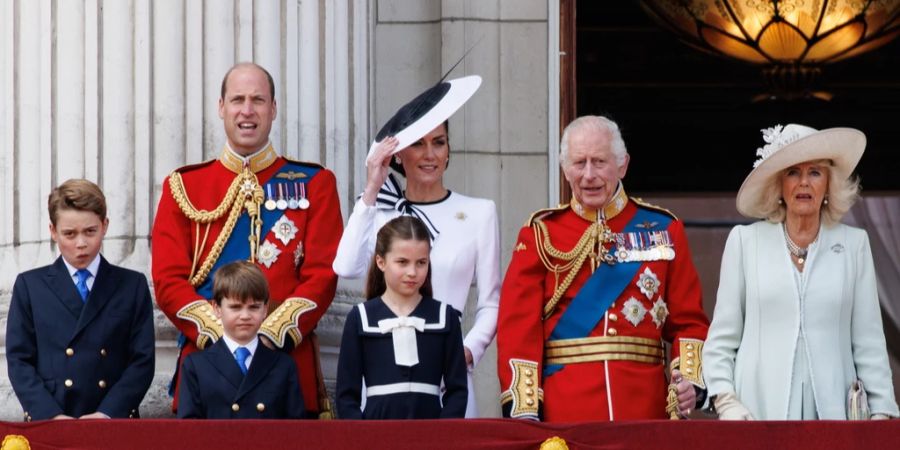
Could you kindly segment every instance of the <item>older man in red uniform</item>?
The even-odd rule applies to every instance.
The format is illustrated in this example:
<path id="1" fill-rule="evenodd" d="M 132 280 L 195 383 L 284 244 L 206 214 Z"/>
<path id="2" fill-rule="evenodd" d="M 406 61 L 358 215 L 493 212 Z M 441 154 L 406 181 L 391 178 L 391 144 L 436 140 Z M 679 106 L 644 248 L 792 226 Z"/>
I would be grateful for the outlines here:
<path id="1" fill-rule="evenodd" d="M 270 311 L 260 330 L 262 344 L 289 352 L 297 365 L 306 411 L 328 414 L 318 368 L 317 349 L 313 331 L 335 296 L 337 278 L 331 268 L 343 227 L 334 175 L 319 165 L 292 161 L 278 155 L 268 137 L 277 112 L 272 78 L 267 71 L 255 64 L 243 63 L 231 68 L 223 80 L 219 108 L 228 141 L 217 159 L 175 170 L 165 181 L 152 232 L 152 273 L 158 306 L 182 333 L 181 359 L 189 353 L 207 347 L 222 336 L 222 322 L 217 320 L 210 305 L 212 280 L 218 267 L 235 260 L 248 260 L 258 264 L 270 282 Z"/>
<path id="2" fill-rule="evenodd" d="M 700 283 L 689 252 L 682 223 L 669 212 L 625 196 L 623 182 L 629 159 L 617 125 L 604 117 L 588 116 L 576 120 L 565 129 L 561 144 L 560 160 L 574 197 L 568 205 L 536 212 L 521 230 L 502 288 L 498 327 L 498 373 L 502 391 L 501 400 L 504 416 L 559 422 L 648 419 L 685 417 L 705 399 L 705 385 L 702 378 L 700 353 L 709 323 L 702 308 Z M 671 374 L 668 382 L 663 341 L 672 343 Z"/>

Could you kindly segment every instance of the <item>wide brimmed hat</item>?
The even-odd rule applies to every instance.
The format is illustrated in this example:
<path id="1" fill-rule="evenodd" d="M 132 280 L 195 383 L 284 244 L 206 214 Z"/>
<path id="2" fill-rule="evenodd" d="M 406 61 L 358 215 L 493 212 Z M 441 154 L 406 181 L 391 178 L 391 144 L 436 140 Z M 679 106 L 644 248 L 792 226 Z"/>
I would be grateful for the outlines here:
<path id="1" fill-rule="evenodd" d="M 756 150 L 759 158 L 754 164 L 754 168 L 744 181 L 738 193 L 736 202 L 738 211 L 746 217 L 765 219 L 766 214 L 763 196 L 766 188 L 777 181 L 778 174 L 789 167 L 806 162 L 820 160 L 830 160 L 833 165 L 830 169 L 837 172 L 839 179 L 849 178 L 860 159 L 866 146 L 866 137 L 861 131 L 850 128 L 834 128 L 819 130 L 796 124 L 789 124 L 785 126 L 778 125 L 774 127 L 761 130 L 766 145 Z"/>
<path id="2" fill-rule="evenodd" d="M 377 144 L 387 137 L 392 136 L 396 137 L 399 141 L 394 153 L 401 151 L 419 140 L 449 118 L 455 112 L 476 92 L 482 81 L 479 75 L 471 75 L 464 77 L 440 82 L 419 95 L 399 109 L 387 122 L 377 134 L 367 154 L 367 160 L 373 153 Z"/>

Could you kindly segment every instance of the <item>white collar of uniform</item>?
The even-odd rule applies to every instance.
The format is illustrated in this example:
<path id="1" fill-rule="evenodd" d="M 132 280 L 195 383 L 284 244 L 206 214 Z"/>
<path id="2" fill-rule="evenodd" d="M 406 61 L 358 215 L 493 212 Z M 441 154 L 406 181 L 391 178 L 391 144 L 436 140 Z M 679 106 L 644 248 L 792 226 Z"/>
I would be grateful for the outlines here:
<path id="1" fill-rule="evenodd" d="M 86 268 L 90 273 L 92 278 L 96 278 L 97 273 L 99 269 L 100 261 L 101 257 L 99 252 L 93 260 Z M 73 266 L 63 257 L 63 260 L 71 277 L 74 279 L 78 276 L 76 274 L 78 269 Z"/>
<path id="2" fill-rule="evenodd" d="M 254 337 L 252 341 L 245 345 L 241 345 L 237 343 L 226 335 L 223 335 L 222 338 L 227 346 L 229 350 L 232 355 L 235 353 L 236 349 L 242 346 L 248 349 L 251 357 L 255 354 L 259 341 L 258 336 Z"/>

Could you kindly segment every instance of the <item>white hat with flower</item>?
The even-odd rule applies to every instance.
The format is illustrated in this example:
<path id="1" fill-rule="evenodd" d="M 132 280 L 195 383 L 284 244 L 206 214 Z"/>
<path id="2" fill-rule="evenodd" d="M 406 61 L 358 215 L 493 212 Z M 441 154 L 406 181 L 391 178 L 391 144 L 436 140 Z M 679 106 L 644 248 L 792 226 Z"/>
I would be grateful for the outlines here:
<path id="1" fill-rule="evenodd" d="M 849 178 L 860 159 L 866 146 L 866 137 L 861 131 L 850 128 L 834 128 L 818 130 L 803 125 L 789 124 L 784 126 L 778 125 L 774 127 L 761 130 L 766 144 L 757 150 L 758 159 L 754 164 L 754 168 L 744 181 L 738 193 L 736 202 L 738 211 L 744 216 L 763 219 L 766 213 L 763 196 L 767 187 L 778 181 L 778 174 L 791 166 L 811 161 L 828 160 L 832 162 L 831 170 L 835 170 L 840 178 Z"/>

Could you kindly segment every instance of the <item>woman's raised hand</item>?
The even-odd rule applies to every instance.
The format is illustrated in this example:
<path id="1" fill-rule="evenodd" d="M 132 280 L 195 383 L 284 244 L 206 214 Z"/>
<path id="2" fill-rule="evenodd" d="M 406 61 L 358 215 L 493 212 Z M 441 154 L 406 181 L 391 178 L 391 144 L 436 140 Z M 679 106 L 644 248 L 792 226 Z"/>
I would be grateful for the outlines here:
<path id="1" fill-rule="evenodd" d="M 365 204 L 369 206 L 374 206 L 378 192 L 383 185 L 388 176 L 390 159 L 394 151 L 398 145 L 398 141 L 396 137 L 391 136 L 384 139 L 376 145 L 375 151 L 368 157 L 366 162 L 367 174 L 367 180 L 362 199 Z"/>

